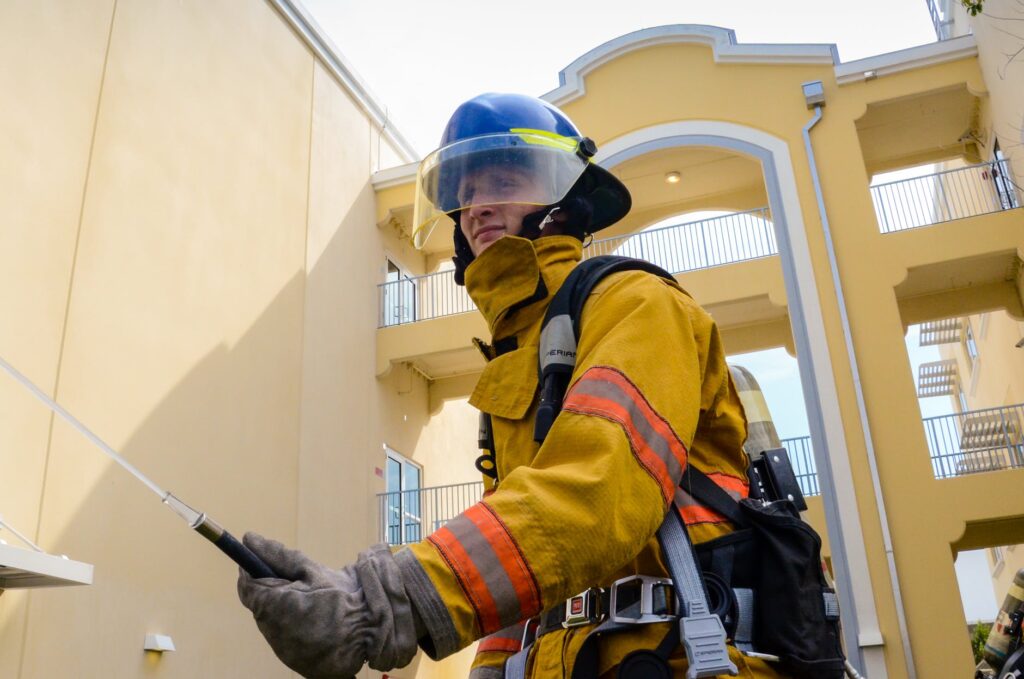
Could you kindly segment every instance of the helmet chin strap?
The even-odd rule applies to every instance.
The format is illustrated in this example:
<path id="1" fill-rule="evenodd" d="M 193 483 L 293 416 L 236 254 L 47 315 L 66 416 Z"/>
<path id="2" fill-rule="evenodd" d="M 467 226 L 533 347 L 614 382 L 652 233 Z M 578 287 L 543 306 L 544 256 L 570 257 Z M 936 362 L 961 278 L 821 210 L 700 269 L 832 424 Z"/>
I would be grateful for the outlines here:
<path id="1" fill-rule="evenodd" d="M 554 217 L 554 215 L 561 211 L 561 207 L 555 205 L 547 214 L 539 224 L 540 233 L 543 237 L 546 228 L 550 225 L 556 224 Z"/>
<path id="2" fill-rule="evenodd" d="M 519 235 L 530 240 L 535 240 L 544 235 L 552 235 L 544 233 L 544 229 L 552 225 L 556 225 L 555 215 L 560 212 L 562 208 L 557 205 L 539 210 L 529 214 L 524 217 L 522 223 L 522 228 Z"/>

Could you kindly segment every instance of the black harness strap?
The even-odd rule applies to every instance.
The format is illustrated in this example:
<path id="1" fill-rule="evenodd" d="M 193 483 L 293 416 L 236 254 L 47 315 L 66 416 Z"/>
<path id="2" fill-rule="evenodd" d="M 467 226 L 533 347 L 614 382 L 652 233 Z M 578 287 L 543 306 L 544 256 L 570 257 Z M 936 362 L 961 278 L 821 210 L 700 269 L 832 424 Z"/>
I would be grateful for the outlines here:
<path id="1" fill-rule="evenodd" d="M 547 310 L 542 326 L 539 350 L 539 365 L 540 401 L 535 422 L 535 441 L 543 442 L 560 410 L 576 361 L 576 353 L 583 307 L 594 287 L 605 277 L 616 272 L 632 270 L 644 271 L 672 281 L 674 277 L 663 269 L 645 261 L 626 257 L 606 255 L 591 258 L 580 263 L 569 275 L 555 294 Z"/>

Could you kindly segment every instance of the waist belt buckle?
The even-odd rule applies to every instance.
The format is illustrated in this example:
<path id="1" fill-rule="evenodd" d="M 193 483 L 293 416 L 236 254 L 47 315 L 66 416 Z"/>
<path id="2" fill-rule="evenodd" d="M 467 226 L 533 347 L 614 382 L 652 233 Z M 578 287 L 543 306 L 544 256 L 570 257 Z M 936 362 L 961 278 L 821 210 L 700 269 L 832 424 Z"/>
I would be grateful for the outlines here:
<path id="1" fill-rule="evenodd" d="M 599 588 L 591 588 L 566 600 L 564 620 L 561 627 L 568 629 L 598 622 L 604 619 L 606 613 L 601 610 L 601 595 L 604 591 Z"/>
<path id="2" fill-rule="evenodd" d="M 668 578 L 639 575 L 622 578 L 614 582 L 611 589 L 609 617 L 616 623 L 640 625 L 661 622 L 673 622 L 679 619 L 675 612 L 675 596 L 672 580 Z M 655 612 L 655 601 L 663 602 L 663 612 Z M 638 603 L 640 610 L 635 610 Z"/>
<path id="3" fill-rule="evenodd" d="M 537 632 L 539 627 L 540 621 L 539 617 L 535 617 L 526 620 L 523 625 L 523 635 L 521 641 L 520 648 L 524 650 L 534 643 L 537 637 Z"/>

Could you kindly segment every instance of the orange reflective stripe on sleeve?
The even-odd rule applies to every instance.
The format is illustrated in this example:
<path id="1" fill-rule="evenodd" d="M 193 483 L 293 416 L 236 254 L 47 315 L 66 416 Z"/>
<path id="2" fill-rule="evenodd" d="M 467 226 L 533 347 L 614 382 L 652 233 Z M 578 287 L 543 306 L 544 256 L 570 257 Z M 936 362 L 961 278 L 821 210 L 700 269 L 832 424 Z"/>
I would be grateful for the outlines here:
<path id="1" fill-rule="evenodd" d="M 706 523 L 722 523 L 728 521 L 726 517 L 711 509 L 704 506 L 681 487 L 676 489 L 675 500 L 679 513 L 687 525 Z M 738 500 L 749 496 L 749 484 L 743 479 L 720 472 L 706 472 L 707 476 L 717 485 L 724 490 L 732 497 Z"/>
<path id="2" fill-rule="evenodd" d="M 522 650 L 522 642 L 524 634 L 525 622 L 521 622 L 504 629 L 480 640 L 477 650 L 478 653 L 493 652 L 516 653 Z"/>
<path id="3" fill-rule="evenodd" d="M 501 520 L 487 504 L 481 502 L 471 507 L 427 538 L 439 551 L 448 564 L 473 607 L 483 635 L 490 634 L 540 612 L 540 595 L 536 579 L 515 541 Z"/>
<path id="4" fill-rule="evenodd" d="M 592 367 L 586 371 L 572 387 L 565 398 L 563 410 L 600 417 L 619 424 L 624 430 L 634 454 L 640 464 L 659 485 L 666 503 L 671 502 L 686 463 L 688 450 L 670 426 L 650 405 L 636 386 L 620 371 L 607 367 Z"/>

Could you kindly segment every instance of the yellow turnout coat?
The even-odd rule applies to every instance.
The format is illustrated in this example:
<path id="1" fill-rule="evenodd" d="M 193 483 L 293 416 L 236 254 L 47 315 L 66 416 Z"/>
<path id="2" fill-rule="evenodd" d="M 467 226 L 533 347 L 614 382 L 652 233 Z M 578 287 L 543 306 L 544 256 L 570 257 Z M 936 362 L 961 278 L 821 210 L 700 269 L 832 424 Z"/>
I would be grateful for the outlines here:
<path id="1" fill-rule="evenodd" d="M 560 413 L 542 446 L 533 441 L 538 381 L 538 341 L 543 317 L 551 298 L 581 257 L 581 243 L 568 235 L 532 240 L 507 236 L 490 245 L 466 270 L 466 287 L 490 326 L 493 347 L 480 343 L 489 359 L 469 402 L 492 417 L 497 479 L 486 478 L 485 498 L 423 541 L 397 553 L 404 577 L 418 585 L 409 591 L 426 631 L 420 643 L 433 658 L 447 656 L 481 638 L 471 679 L 500 679 L 505 660 L 519 649 L 523 622 L 592 586 L 606 586 L 628 574 L 667 575 L 655 534 L 672 502 L 676 503 L 696 544 L 733 531 L 724 517 L 700 505 L 677 485 L 687 464 L 695 465 L 736 498 L 747 496 L 744 413 L 729 373 L 718 331 L 711 317 L 675 283 L 637 270 L 615 273 L 600 282 L 583 308 L 575 370 Z M 532 647 L 528 677 L 570 677 L 576 654 L 591 626 L 544 634 Z M 656 647 L 667 631 L 664 623 L 637 627 L 636 632 L 611 636 L 600 642 L 600 672 L 607 675 L 631 650 Z M 743 677 L 780 677 L 762 661 L 742 658 L 730 648 Z M 676 676 L 685 676 L 686 660 L 681 648 L 671 660 Z"/>

